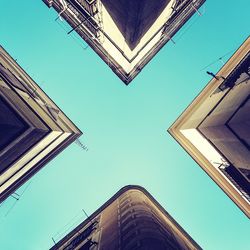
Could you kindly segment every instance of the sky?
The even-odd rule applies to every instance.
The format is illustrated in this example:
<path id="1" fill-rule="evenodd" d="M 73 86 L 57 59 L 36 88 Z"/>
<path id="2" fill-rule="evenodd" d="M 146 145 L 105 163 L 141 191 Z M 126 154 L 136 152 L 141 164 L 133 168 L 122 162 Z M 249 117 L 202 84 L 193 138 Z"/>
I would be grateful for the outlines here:
<path id="1" fill-rule="evenodd" d="M 166 131 L 176 119 L 211 79 L 206 70 L 216 72 L 223 64 L 217 59 L 223 56 L 225 62 L 248 36 L 250 32 L 249 18 L 250 0 L 227 1 L 208 0 L 201 9 L 202 16 L 195 15 L 179 32 L 174 38 L 176 44 L 168 43 L 127 87 L 95 53 L 91 48 L 84 49 L 86 44 L 79 39 L 70 37 L 62 27 L 63 23 L 54 22 L 57 15 L 53 9 L 49 9 L 41 0 L 12 0 L 6 1 L 0 0 L 0 43 L 67 115 L 83 132 L 82 141 L 90 150 L 84 151 L 74 143 L 57 156 L 17 192 L 23 195 L 17 203 L 11 196 L 0 208 L 0 250 L 46 250 L 53 245 L 52 236 L 57 242 L 73 222 L 78 223 L 85 218 L 82 209 L 91 214 L 122 187 L 128 184 L 136 184 L 145 187 L 204 250 L 250 250 L 249 236 L 250 232 L 250 221 L 243 213 L 192 159 L 176 141 Z"/>

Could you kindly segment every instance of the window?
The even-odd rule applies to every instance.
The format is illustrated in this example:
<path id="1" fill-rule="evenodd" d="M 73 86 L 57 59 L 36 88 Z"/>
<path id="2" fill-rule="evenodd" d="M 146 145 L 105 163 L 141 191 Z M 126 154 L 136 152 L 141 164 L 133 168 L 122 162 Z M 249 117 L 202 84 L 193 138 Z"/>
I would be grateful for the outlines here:
<path id="1" fill-rule="evenodd" d="M 97 243 L 92 241 L 91 239 L 87 241 L 84 245 L 79 248 L 79 250 L 89 250 L 91 246 L 96 245 L 97 245 Z"/>
<path id="2" fill-rule="evenodd" d="M 82 243 L 96 228 L 95 226 L 97 225 L 98 221 L 95 221 L 77 236 L 72 240 L 68 246 L 63 249 L 66 250 L 71 250 L 75 249 L 75 247 Z M 86 249 L 88 249 L 87 247 Z"/>

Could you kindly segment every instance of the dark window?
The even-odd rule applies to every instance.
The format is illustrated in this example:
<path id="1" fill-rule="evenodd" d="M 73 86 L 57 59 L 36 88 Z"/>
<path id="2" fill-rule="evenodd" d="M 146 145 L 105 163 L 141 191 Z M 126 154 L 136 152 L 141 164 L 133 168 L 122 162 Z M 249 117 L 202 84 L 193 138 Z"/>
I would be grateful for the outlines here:
<path id="1" fill-rule="evenodd" d="M 246 197 L 249 201 L 250 199 L 250 185 L 246 178 L 244 178 L 238 169 L 232 165 L 231 165 L 224 168 L 223 166 L 221 167 L 220 168 L 220 169 L 232 182 Z"/>
<path id="2" fill-rule="evenodd" d="M 92 241 L 93 240 L 89 240 L 82 246 L 81 246 L 79 250 L 89 250 L 92 245 L 97 245 L 97 243 Z"/>
<path id="3" fill-rule="evenodd" d="M 96 228 L 95 226 L 96 226 L 98 222 L 96 221 L 94 222 L 82 232 L 76 237 L 72 240 L 68 246 L 63 249 L 66 250 L 70 250 L 75 249 L 75 247 L 82 243 Z"/>

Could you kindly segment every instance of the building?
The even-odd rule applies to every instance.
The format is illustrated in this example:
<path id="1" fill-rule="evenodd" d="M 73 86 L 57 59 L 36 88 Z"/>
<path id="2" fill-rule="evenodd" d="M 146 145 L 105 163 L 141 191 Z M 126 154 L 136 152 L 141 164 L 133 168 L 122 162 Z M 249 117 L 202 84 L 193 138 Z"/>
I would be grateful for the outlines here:
<path id="1" fill-rule="evenodd" d="M 42 90 L 16 62 L 1 46 L 0 48 L 0 164 L 0 203 L 4 200 L 53 158 L 77 138 L 81 135 L 81 132 L 65 115 Z"/>
<path id="2" fill-rule="evenodd" d="M 52 247 L 51 250 L 70 250 L 74 249 L 83 250 L 167 250 L 201 249 L 199 246 L 180 226 L 146 190 L 139 186 L 134 186 L 126 186 L 119 191 L 103 205 L 88 218 L 79 225 L 72 231 Z"/>
<path id="3" fill-rule="evenodd" d="M 217 74 L 206 72 L 214 77 L 169 129 L 170 133 L 191 156 L 223 190 L 242 210 L 250 218 L 250 116 L 250 38 L 248 38 L 222 68 Z"/>
<path id="4" fill-rule="evenodd" d="M 108 65 L 120 78 L 125 84 L 129 84 L 142 69 L 152 58 L 168 41 L 172 39 L 175 34 L 195 12 L 201 14 L 198 9 L 206 0 L 125 0 L 49 0 L 42 0 L 48 7 L 52 7 L 58 12 L 60 17 L 66 20 L 72 29 L 67 32 L 69 34 L 74 31 L 78 33 L 81 38 L 86 41 L 89 45 Z"/>

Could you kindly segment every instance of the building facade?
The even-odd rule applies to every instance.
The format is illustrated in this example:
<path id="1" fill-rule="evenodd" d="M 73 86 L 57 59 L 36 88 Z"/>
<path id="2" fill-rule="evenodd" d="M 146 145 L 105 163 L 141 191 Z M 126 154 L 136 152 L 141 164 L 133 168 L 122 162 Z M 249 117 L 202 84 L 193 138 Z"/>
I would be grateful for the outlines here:
<path id="1" fill-rule="evenodd" d="M 169 129 L 170 134 L 176 139 L 209 175 L 225 192 L 242 210 L 250 218 L 250 114 L 250 37 L 242 45 L 221 69 L 217 74 L 206 72 L 214 77 L 192 103 Z"/>
<path id="2" fill-rule="evenodd" d="M 68 33 L 76 32 L 93 49 L 120 78 L 125 84 L 129 84 L 142 69 L 167 42 L 171 40 L 173 41 L 173 37 L 192 15 L 196 12 L 200 13 L 198 9 L 206 0 L 125 0 L 62 0 L 42 0 L 49 7 L 53 7 L 58 13 L 60 19 L 64 18 L 72 28 Z"/>
<path id="3" fill-rule="evenodd" d="M 74 249 L 83 250 L 167 250 L 201 249 L 197 243 L 180 227 L 177 223 L 144 188 L 137 186 L 126 186 L 119 191 L 102 206 L 88 218 L 52 247 L 51 250 L 70 250 Z"/>
<path id="4" fill-rule="evenodd" d="M 16 62 L 1 46 L 0 49 L 0 203 L 4 200 L 53 158 L 77 138 L 81 135 L 81 131 L 77 128 L 42 90 Z"/>

